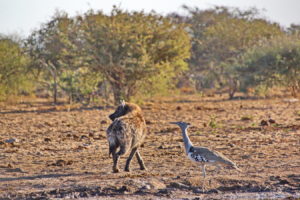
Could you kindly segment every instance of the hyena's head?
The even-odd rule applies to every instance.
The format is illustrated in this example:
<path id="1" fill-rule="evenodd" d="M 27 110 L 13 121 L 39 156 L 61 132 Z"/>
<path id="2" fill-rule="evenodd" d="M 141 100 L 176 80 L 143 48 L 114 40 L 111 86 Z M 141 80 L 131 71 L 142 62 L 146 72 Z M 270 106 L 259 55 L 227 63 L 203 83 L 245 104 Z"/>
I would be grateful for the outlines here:
<path id="1" fill-rule="evenodd" d="M 117 118 L 128 114 L 136 115 L 137 113 L 141 113 L 141 109 L 138 105 L 131 103 L 127 103 L 123 100 L 120 105 L 116 108 L 115 112 L 110 115 L 109 114 L 109 118 L 113 121 Z"/>

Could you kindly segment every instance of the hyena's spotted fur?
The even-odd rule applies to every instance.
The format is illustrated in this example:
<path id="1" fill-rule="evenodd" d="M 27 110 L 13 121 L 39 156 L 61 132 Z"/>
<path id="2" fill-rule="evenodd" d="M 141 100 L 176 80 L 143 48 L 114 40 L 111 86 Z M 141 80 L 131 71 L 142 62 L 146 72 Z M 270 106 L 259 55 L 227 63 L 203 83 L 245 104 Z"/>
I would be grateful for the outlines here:
<path id="1" fill-rule="evenodd" d="M 120 156 L 125 154 L 131 151 L 129 156 L 126 162 L 125 171 L 130 171 L 130 163 L 134 155 L 136 155 L 139 165 L 142 170 L 146 169 L 143 161 L 137 148 L 142 144 L 145 137 L 146 131 L 146 125 L 141 109 L 138 105 L 132 103 L 128 103 L 122 102 L 122 104 L 118 106 L 115 112 L 109 116 L 113 123 L 108 127 L 107 132 L 107 137 L 109 144 L 109 155 L 112 154 L 113 158 L 113 172 L 119 172 L 118 165 L 118 161 Z M 118 147 L 119 151 L 117 152 Z"/>

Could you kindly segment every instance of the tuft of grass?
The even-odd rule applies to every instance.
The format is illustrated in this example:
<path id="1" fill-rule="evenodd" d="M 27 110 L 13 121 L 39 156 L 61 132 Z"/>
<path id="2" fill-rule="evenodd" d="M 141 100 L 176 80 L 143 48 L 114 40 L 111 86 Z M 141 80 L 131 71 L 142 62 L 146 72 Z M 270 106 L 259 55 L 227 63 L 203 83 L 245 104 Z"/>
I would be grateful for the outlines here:
<path id="1" fill-rule="evenodd" d="M 201 132 L 200 131 L 196 131 L 195 134 L 196 135 L 201 135 Z"/>
<path id="2" fill-rule="evenodd" d="M 295 115 L 299 116 L 300 118 L 300 110 L 296 111 L 295 110 Z"/>
<path id="3" fill-rule="evenodd" d="M 244 115 L 246 116 L 242 116 L 241 119 L 243 121 L 252 121 L 253 120 L 253 116 L 249 115 Z"/>
<path id="4" fill-rule="evenodd" d="M 280 127 L 280 124 L 274 123 L 273 125 L 272 123 L 272 127 Z"/>
<path id="5" fill-rule="evenodd" d="M 245 126 L 240 125 L 235 128 L 240 129 L 242 130 L 246 128 Z"/>
<path id="6" fill-rule="evenodd" d="M 252 123 L 251 125 L 252 127 L 256 127 L 258 125 L 256 123 Z"/>
<path id="7" fill-rule="evenodd" d="M 219 126 L 216 120 L 216 117 L 212 116 L 210 117 L 210 121 L 208 125 L 212 128 L 217 128 Z"/>

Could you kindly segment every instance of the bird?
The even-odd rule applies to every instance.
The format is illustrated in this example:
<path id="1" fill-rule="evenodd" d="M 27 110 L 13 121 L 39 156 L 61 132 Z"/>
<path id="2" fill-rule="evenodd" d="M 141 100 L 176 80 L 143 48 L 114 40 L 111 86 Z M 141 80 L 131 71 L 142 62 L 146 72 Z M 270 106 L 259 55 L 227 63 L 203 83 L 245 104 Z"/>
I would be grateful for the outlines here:
<path id="1" fill-rule="evenodd" d="M 220 165 L 233 167 L 235 169 L 239 171 L 241 171 L 234 162 L 229 159 L 220 153 L 216 151 L 210 150 L 209 148 L 203 147 L 197 147 L 193 145 L 189 138 L 187 129 L 192 124 L 185 122 L 179 121 L 177 122 L 170 122 L 170 124 L 174 124 L 179 126 L 181 128 L 184 145 L 186 154 L 189 159 L 198 164 L 199 164 L 202 169 L 203 180 L 202 183 L 202 190 L 204 193 L 205 187 L 205 183 L 206 171 L 205 169 L 207 165 L 212 165 L 216 166 L 218 171 L 220 170 Z"/>

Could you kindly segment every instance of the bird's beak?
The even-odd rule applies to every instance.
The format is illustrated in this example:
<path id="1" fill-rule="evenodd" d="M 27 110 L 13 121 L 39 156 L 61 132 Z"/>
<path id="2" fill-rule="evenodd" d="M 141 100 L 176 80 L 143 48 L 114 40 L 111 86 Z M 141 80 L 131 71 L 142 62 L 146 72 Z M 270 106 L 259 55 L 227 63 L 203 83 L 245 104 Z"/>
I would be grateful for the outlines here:
<path id="1" fill-rule="evenodd" d="M 175 122 L 168 122 L 171 124 L 178 124 Z"/>

